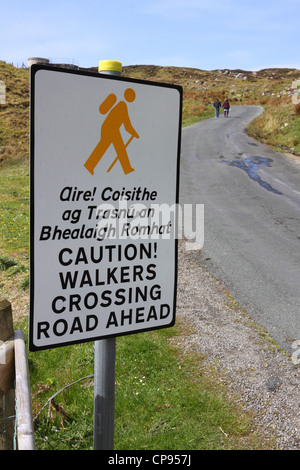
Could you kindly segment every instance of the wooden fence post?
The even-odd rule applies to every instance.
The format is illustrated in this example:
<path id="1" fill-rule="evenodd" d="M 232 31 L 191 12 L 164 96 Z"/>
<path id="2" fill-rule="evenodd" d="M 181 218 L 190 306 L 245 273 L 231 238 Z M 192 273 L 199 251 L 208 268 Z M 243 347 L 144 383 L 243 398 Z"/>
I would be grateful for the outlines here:
<path id="1" fill-rule="evenodd" d="M 14 337 L 13 322 L 11 304 L 6 300 L 2 300 L 0 303 L 0 450 L 12 450 L 14 446 L 15 399 L 14 382 Z"/>
<path id="2" fill-rule="evenodd" d="M 30 389 L 30 385 L 28 365 L 24 335 L 22 331 L 16 330 L 14 335 L 15 341 L 14 340 L 15 348 L 15 371 L 16 393 L 16 397 L 17 415 L 16 420 L 17 442 L 17 449 L 22 451 L 27 450 L 35 450 L 35 446 L 33 426 L 32 407 Z"/>

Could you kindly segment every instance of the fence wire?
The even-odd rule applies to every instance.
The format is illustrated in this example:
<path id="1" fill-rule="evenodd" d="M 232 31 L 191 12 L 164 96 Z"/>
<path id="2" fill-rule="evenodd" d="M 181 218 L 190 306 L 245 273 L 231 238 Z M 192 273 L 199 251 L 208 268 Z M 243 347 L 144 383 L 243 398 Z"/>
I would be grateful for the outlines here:
<path id="1" fill-rule="evenodd" d="M 64 387 L 58 391 L 52 396 L 50 397 L 41 409 L 37 414 L 33 420 L 34 422 L 40 414 L 52 399 L 53 399 L 59 394 L 68 388 L 83 380 L 94 377 L 94 374 L 93 374 L 81 378 L 76 381 L 69 384 Z"/>
<path id="2" fill-rule="evenodd" d="M 13 448 L 13 450 L 17 450 L 17 409 L 16 386 L 15 388 L 15 414 L 10 416 L 6 416 L 6 399 L 5 394 L 2 394 L 2 417 L 0 417 L 0 436 L 3 435 L 5 436 L 5 449 L 8 450 L 7 432 L 9 424 L 10 424 L 10 420 L 14 420 Z M 94 374 L 92 374 L 81 378 L 67 385 L 59 390 L 48 399 L 37 414 L 33 419 L 33 423 L 47 406 L 54 398 L 65 390 L 81 381 L 92 378 L 94 378 Z M 49 442 L 50 448 L 51 446 Z"/>

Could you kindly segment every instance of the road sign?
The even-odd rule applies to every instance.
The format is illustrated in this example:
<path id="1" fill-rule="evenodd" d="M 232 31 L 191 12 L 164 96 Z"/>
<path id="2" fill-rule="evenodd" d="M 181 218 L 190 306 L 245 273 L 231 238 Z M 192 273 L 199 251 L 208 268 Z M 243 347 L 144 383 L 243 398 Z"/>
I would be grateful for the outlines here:
<path id="1" fill-rule="evenodd" d="M 182 91 L 178 86 L 79 71 L 68 70 L 42 65 L 34 65 L 31 69 L 31 258 L 30 313 L 30 350 L 38 350 L 172 326 L 175 320 L 177 269 L 176 210 L 178 192 Z"/>

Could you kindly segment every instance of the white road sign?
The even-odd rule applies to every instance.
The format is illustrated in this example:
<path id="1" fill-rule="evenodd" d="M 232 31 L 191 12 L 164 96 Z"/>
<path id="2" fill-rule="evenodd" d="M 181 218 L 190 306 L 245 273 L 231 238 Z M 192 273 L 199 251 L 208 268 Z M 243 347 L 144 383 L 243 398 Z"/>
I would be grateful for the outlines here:
<path id="1" fill-rule="evenodd" d="M 176 86 L 85 72 L 59 69 L 50 66 L 36 65 L 31 67 L 31 275 L 30 298 L 30 351 L 44 349 L 171 326 L 175 323 L 177 268 L 176 211 L 178 196 L 182 89 Z"/>

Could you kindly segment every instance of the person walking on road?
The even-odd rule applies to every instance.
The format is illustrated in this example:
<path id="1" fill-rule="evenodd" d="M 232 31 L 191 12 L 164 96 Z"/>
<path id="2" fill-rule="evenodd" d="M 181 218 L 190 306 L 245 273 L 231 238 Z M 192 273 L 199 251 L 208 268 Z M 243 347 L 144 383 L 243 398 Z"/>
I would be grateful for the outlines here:
<path id="1" fill-rule="evenodd" d="M 221 105 L 221 101 L 220 103 L 219 99 L 216 99 L 215 103 L 214 101 L 215 114 L 215 118 L 218 118 L 219 117 L 219 113 Z"/>
<path id="2" fill-rule="evenodd" d="M 223 105 L 224 113 L 224 117 L 228 117 L 229 112 L 230 108 L 229 100 L 227 99 L 226 98 Z"/>

